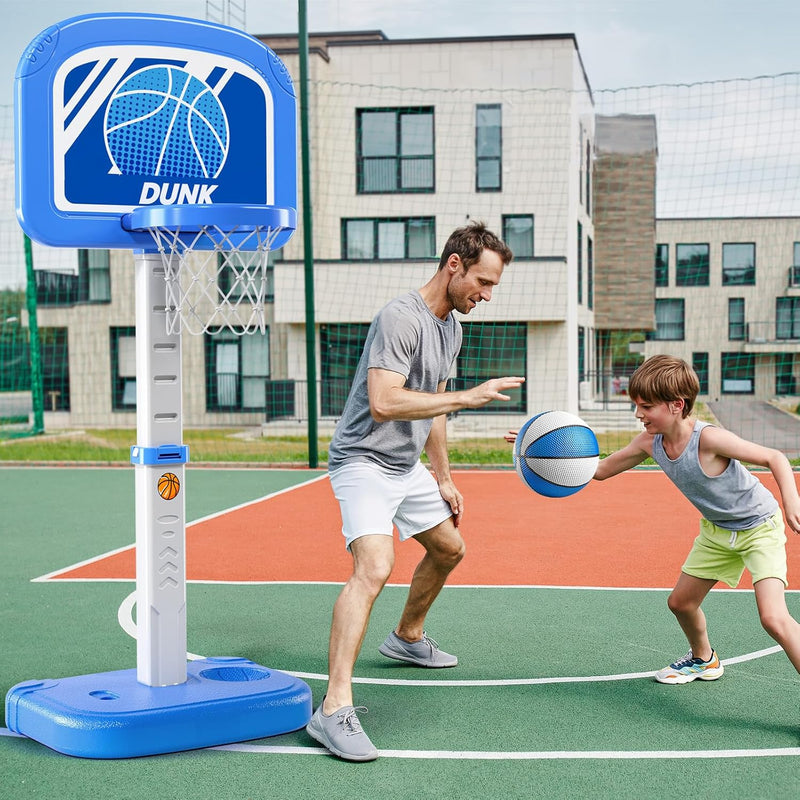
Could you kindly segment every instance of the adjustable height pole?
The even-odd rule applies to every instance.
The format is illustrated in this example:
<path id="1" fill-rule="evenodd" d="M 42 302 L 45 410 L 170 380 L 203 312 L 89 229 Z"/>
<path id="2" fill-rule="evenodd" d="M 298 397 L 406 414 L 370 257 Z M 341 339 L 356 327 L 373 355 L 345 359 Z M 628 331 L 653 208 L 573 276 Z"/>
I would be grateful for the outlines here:
<path id="1" fill-rule="evenodd" d="M 181 350 L 180 333 L 168 334 L 166 325 L 164 268 L 160 254 L 135 252 L 136 317 L 137 443 L 131 450 L 131 460 L 135 467 L 137 613 L 137 680 L 149 686 L 166 686 L 184 683 L 187 677 L 186 656 L 186 603 L 184 466 L 188 458 L 187 448 L 182 445 Z M 175 476 L 179 487 L 176 495 L 168 500 L 158 492 L 159 481 L 167 472 Z"/>

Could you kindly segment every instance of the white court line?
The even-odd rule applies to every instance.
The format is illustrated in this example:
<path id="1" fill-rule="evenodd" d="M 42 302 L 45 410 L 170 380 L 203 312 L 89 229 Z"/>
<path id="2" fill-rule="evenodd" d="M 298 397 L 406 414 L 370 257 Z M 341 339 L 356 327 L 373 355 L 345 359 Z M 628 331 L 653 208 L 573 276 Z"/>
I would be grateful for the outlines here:
<path id="1" fill-rule="evenodd" d="M 654 760 L 681 759 L 755 758 L 764 757 L 800 757 L 800 747 L 784 748 L 705 750 L 625 751 L 456 751 L 442 750 L 378 750 L 381 758 L 455 760 L 585 760 L 589 759 L 604 760 L 625 760 L 648 759 Z M 325 748 L 258 745 L 243 743 L 208 748 L 214 750 L 260 754 L 321 755 L 331 756 Z"/>
<path id="2" fill-rule="evenodd" d="M 244 503 L 208 515 L 189 522 L 185 526 L 187 530 L 193 526 L 247 507 L 319 481 L 327 479 L 327 474 L 322 474 L 305 481 Z M 135 549 L 135 543 L 106 552 L 62 568 L 32 579 L 31 582 L 45 582 L 62 573 L 74 570 L 126 551 Z M 128 581 L 131 579 L 83 579 L 65 579 L 64 582 L 121 581 Z"/>
<path id="3" fill-rule="evenodd" d="M 366 678 L 354 677 L 351 682 L 360 684 L 414 687 L 483 687 L 514 686 L 606 682 L 640 679 L 654 677 L 655 671 L 651 671 L 604 675 L 580 676 L 564 676 L 533 678 L 522 678 L 479 680 L 443 680 Z M 757 659 L 783 651 L 780 646 L 776 645 L 765 649 L 722 660 L 722 665 L 729 665 Z M 292 676 L 307 680 L 328 681 L 328 674 L 317 673 L 287 672 Z"/>
<path id="4" fill-rule="evenodd" d="M 639 760 L 746 758 L 775 757 L 800 757 L 800 748 L 764 748 L 756 749 L 635 751 L 460 751 L 438 750 L 400 750 L 394 749 L 378 750 L 381 758 L 444 760 L 492 760 L 496 761 L 519 760 Z M 267 745 L 258 745 L 246 743 L 239 743 L 206 748 L 210 750 L 266 755 L 298 755 L 331 756 L 326 749 L 318 747 Z M 16 738 L 28 738 L 5 728 L 0 728 L 0 736 Z"/>
<path id="5" fill-rule="evenodd" d="M 255 504 L 319 481 L 328 479 L 328 473 L 323 473 L 302 482 L 275 492 L 192 521 L 186 524 L 187 530 L 194 525 Z M 31 582 L 46 582 L 54 579 L 57 575 L 83 567 L 109 557 L 135 548 L 135 544 L 130 544 L 56 570 L 32 579 Z M 186 583 L 238 585 L 240 584 L 267 585 L 274 583 L 278 585 L 290 584 L 305 585 L 344 585 L 338 582 L 311 581 L 307 582 L 299 581 L 209 581 L 199 580 Z M 445 587 L 450 588 L 593 588 L 600 590 L 626 590 L 620 587 L 555 587 L 530 585 L 508 586 L 479 586 L 464 585 Z M 59 582 L 130 582 L 131 579 L 88 578 L 59 579 Z M 643 468 L 630 474 L 657 474 L 661 470 Z M 502 470 L 469 470 L 470 474 L 495 474 Z M 409 584 L 387 584 L 387 586 L 407 587 Z M 80 469 L 106 469 L 103 467 L 80 467 Z M 32 467 L 32 469 L 52 469 L 52 467 Z M 641 591 L 660 591 L 662 590 L 646 588 Z"/>
<path id="6" fill-rule="evenodd" d="M 415 687 L 424 687 L 449 688 L 514 686 L 605 682 L 640 679 L 652 677 L 656 671 L 646 671 L 620 674 L 585 676 L 564 676 L 533 678 L 519 678 L 476 680 L 451 680 L 401 679 L 353 677 L 351 681 L 355 684 Z M 137 634 L 136 623 L 133 619 L 133 610 L 136 600 L 135 590 L 124 599 L 118 610 L 118 621 L 124 632 L 136 640 Z M 776 645 L 765 649 L 722 660 L 723 665 L 741 663 L 774 654 L 782 650 L 781 646 Z M 329 676 L 322 673 L 310 673 L 285 670 L 280 670 L 292 676 L 305 680 L 327 681 Z M 187 660 L 202 660 L 204 656 L 187 652 Z"/>

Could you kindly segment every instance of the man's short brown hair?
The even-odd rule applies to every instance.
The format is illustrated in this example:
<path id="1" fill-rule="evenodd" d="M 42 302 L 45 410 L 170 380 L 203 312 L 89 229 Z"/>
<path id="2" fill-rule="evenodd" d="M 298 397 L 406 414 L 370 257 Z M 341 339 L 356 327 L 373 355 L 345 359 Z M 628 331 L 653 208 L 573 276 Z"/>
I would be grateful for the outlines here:
<path id="1" fill-rule="evenodd" d="M 459 255 L 465 271 L 480 259 L 481 254 L 484 249 L 488 249 L 498 253 L 506 266 L 512 260 L 513 254 L 510 248 L 495 234 L 489 230 L 483 222 L 473 222 L 466 226 L 456 229 L 449 237 L 443 249 L 438 268 L 442 269 L 452 254 Z"/>

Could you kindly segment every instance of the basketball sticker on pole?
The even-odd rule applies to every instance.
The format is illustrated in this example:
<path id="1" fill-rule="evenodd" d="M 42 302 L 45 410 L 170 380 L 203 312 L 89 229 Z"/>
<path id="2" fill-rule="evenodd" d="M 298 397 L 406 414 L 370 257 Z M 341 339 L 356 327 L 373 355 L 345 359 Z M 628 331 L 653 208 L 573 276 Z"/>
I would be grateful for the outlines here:
<path id="1" fill-rule="evenodd" d="M 15 85 L 18 107 L 16 151 L 17 175 L 17 214 L 24 231 L 36 241 L 53 246 L 135 249 L 152 244 L 148 232 L 127 230 L 120 225 L 120 216 L 147 205 L 248 205 L 296 208 L 296 101 L 292 81 L 284 65 L 267 46 L 242 31 L 176 17 L 111 13 L 73 18 L 46 29 L 30 45 L 19 62 Z M 281 247 L 290 236 L 282 234 L 272 247 Z"/>
<path id="2" fill-rule="evenodd" d="M 176 474 L 168 472 L 161 475 L 158 481 L 158 494 L 165 500 L 171 500 L 178 496 L 180 489 L 180 481 Z"/>

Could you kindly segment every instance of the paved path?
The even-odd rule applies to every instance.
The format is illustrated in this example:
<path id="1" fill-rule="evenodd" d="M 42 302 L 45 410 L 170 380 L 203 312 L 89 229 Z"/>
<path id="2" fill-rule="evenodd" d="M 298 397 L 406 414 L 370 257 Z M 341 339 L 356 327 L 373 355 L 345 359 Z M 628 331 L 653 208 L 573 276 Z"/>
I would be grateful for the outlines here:
<path id="1" fill-rule="evenodd" d="M 747 398 L 725 398 L 707 404 L 721 424 L 741 437 L 782 451 L 790 458 L 800 458 L 800 418 L 784 412 L 765 402 Z"/>

